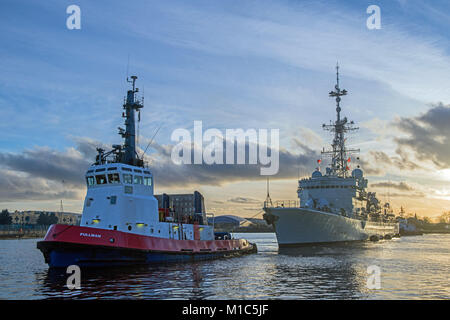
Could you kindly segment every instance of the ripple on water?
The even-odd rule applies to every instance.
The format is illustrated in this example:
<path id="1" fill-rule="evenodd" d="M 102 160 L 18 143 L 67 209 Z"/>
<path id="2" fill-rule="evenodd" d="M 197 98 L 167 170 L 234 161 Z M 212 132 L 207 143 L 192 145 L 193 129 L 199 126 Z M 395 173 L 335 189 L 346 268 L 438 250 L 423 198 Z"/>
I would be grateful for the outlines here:
<path id="1" fill-rule="evenodd" d="M 40 252 L 36 248 L 37 239 L 7 240 L 0 241 L 0 299 L 45 299 L 49 298 L 78 299 L 266 299 L 450 299 L 448 271 L 450 267 L 450 235 L 426 235 L 418 237 L 408 237 L 387 241 L 331 246 L 317 246 L 309 248 L 293 248 L 279 250 L 274 234 L 236 234 L 258 244 L 258 254 L 228 259 L 190 263 L 156 265 L 147 267 L 121 268 L 102 270 L 82 270 L 82 290 L 69 290 L 66 286 L 67 273 L 49 271 Z M 381 271 L 381 290 L 371 290 L 367 288 L 367 268 L 371 265 L 378 265 Z"/>

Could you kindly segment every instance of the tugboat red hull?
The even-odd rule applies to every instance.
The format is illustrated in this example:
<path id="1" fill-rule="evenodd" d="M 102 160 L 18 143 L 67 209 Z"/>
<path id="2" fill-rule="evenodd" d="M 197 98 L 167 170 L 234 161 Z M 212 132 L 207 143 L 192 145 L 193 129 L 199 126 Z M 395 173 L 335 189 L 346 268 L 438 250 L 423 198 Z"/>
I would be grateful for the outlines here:
<path id="1" fill-rule="evenodd" d="M 37 242 L 37 248 L 41 250 L 47 264 L 51 267 L 66 267 L 70 265 L 77 265 L 81 267 L 96 267 L 119 266 L 181 261 L 187 261 L 206 260 L 252 253 L 257 251 L 256 245 L 243 239 L 235 240 L 179 240 L 154 237 L 112 230 L 55 224 L 50 227 L 43 241 Z"/>

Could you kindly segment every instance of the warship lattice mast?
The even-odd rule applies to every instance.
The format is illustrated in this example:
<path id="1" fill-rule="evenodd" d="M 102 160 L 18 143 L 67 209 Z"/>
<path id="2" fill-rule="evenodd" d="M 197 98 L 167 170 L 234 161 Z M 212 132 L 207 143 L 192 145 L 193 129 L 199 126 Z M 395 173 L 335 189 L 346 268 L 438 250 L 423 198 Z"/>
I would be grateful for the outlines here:
<path id="1" fill-rule="evenodd" d="M 340 105 L 341 97 L 348 94 L 346 89 L 341 90 L 339 86 L 339 66 L 337 63 L 336 68 L 336 80 L 335 91 L 328 92 L 330 97 L 336 97 L 336 106 L 337 118 L 335 122 L 329 125 L 323 124 L 323 128 L 334 133 L 334 138 L 332 144 L 332 150 L 327 151 L 323 150 L 321 154 L 331 155 L 331 174 L 341 177 L 347 177 L 348 168 L 347 163 L 348 160 L 347 155 L 352 152 L 359 152 L 359 149 L 346 149 L 345 144 L 346 139 L 344 134 L 349 131 L 357 130 L 358 128 L 353 127 L 354 123 L 353 121 L 348 122 L 345 116 L 342 120 L 340 115 L 341 109 Z"/>

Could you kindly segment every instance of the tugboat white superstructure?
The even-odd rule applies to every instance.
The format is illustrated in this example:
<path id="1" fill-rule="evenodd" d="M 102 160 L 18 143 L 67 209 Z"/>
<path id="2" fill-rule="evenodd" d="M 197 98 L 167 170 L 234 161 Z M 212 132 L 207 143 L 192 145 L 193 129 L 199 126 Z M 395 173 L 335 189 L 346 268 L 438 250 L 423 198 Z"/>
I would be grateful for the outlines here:
<path id="1" fill-rule="evenodd" d="M 368 240 L 388 239 L 399 234 L 399 224 L 394 221 L 394 216 L 388 202 L 382 206 L 376 197 L 375 193 L 366 191 L 368 181 L 363 176 L 363 172 L 359 167 L 349 172 L 350 155 L 360 150 L 345 148 L 346 139 L 344 134 L 355 129 L 353 121 L 349 122 L 345 116 L 342 120 L 340 104 L 341 97 L 347 94 L 347 90 L 341 90 L 339 86 L 339 67 L 336 68 L 337 82 L 334 90 L 328 94 L 336 99 L 337 120 L 329 125 L 323 125 L 324 129 L 334 133 L 334 137 L 331 150 L 327 151 L 323 150 L 322 154 L 331 156 L 331 162 L 324 175 L 318 167 L 310 178 L 299 180 L 298 195 L 300 201 L 284 201 L 273 204 L 269 197 L 264 206 L 264 217 L 267 222 L 274 225 L 279 247 L 321 243 L 329 243 Z"/>
<path id="2" fill-rule="evenodd" d="M 171 214 L 166 210 L 161 215 L 157 200 L 154 196 L 154 183 L 151 171 L 144 165 L 143 156 L 139 157 L 136 152 L 135 115 L 144 105 L 135 98 L 138 90 L 135 86 L 136 76 L 131 76 L 132 89 L 127 92 L 126 100 L 123 106 L 126 129 L 119 128 L 119 133 L 124 139 L 124 145 L 113 145 L 112 150 L 108 152 L 99 148 L 95 163 L 90 167 L 86 174 L 87 191 L 80 226 L 51 225 L 43 241 L 38 242 L 37 246 L 42 252 L 49 267 L 65 267 L 70 265 L 87 266 L 110 266 L 144 264 L 155 262 L 180 261 L 208 259 L 256 252 L 256 246 L 244 239 L 222 240 L 215 240 L 213 226 L 207 224 L 206 213 L 198 213 L 187 223 L 185 217 Z"/>

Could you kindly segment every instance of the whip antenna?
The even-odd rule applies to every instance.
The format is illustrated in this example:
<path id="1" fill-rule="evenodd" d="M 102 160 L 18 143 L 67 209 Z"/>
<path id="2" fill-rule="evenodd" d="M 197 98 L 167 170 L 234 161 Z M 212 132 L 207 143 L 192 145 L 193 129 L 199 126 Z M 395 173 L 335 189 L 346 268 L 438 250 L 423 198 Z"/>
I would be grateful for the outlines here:
<path id="1" fill-rule="evenodd" d="M 162 125 L 160 125 L 151 139 L 144 151 L 141 158 L 143 159 L 144 156 L 147 150 L 152 143 L 154 138 L 160 129 Z"/>

